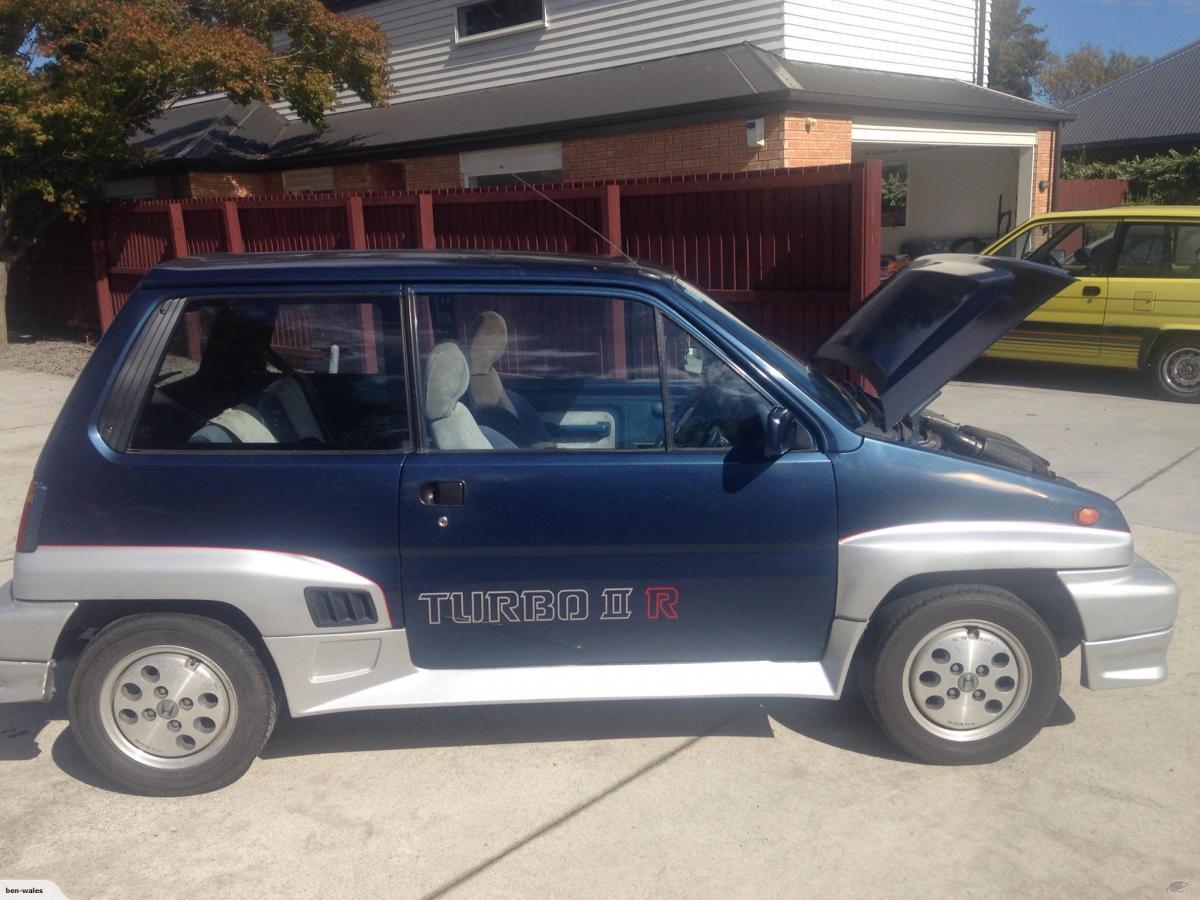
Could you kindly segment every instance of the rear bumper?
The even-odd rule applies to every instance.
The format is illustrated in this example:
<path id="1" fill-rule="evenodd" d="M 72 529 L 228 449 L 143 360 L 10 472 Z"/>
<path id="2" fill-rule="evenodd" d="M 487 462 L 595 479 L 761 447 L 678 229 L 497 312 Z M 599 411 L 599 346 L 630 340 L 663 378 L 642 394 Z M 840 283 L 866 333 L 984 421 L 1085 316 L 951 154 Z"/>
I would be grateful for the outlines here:
<path id="1" fill-rule="evenodd" d="M 0 660 L 0 703 L 34 701 L 47 702 L 51 700 L 54 694 L 54 674 L 55 662 L 52 660 L 44 662 Z"/>
<path id="2" fill-rule="evenodd" d="M 1132 565 L 1111 569 L 1063 571 L 1057 574 L 1073 598 L 1083 629 L 1081 682 L 1084 687 L 1095 689 L 1141 686 L 1161 682 L 1167 677 L 1167 651 L 1173 633 L 1178 604 L 1178 589 L 1170 577 L 1142 558 L 1136 556 Z"/>
<path id="3" fill-rule="evenodd" d="M 63 627 L 78 605 L 73 602 L 27 602 L 14 600 L 10 582 L 0 585 L 0 703 L 51 700 L 54 690 L 54 651 Z"/>

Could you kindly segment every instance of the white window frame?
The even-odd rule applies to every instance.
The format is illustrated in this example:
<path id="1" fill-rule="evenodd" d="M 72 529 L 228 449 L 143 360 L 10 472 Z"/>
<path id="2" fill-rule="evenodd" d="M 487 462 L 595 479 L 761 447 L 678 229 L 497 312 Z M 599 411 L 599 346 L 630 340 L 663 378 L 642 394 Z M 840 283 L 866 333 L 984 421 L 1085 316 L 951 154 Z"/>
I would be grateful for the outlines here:
<path id="1" fill-rule="evenodd" d="M 334 191 L 334 174 L 331 166 L 284 170 L 282 174 L 282 184 L 285 192 L 289 194 L 324 193 Z"/>
<path id="2" fill-rule="evenodd" d="M 542 16 L 540 20 L 534 20 L 529 22 L 472 35 L 461 35 L 459 29 L 459 9 L 474 5 L 482 0 L 473 0 L 473 2 L 461 3 L 452 8 L 452 25 L 455 45 L 473 43 L 525 32 L 549 28 L 549 20 L 546 6 L 548 0 L 541 0 Z"/>
<path id="3" fill-rule="evenodd" d="M 562 170 L 562 143 L 556 142 L 541 144 L 461 153 L 459 159 L 463 187 L 471 187 L 471 179 L 483 176 L 530 172 Z"/>

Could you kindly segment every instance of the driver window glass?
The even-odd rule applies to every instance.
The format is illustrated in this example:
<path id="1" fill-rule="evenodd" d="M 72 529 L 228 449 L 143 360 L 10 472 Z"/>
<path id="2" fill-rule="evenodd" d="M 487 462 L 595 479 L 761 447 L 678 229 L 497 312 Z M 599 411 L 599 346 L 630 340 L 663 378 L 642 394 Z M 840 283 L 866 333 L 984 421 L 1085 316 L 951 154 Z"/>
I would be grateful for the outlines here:
<path id="1" fill-rule="evenodd" d="M 726 363 L 682 328 L 664 317 L 665 358 L 664 365 L 672 411 L 673 447 L 680 450 L 710 449 L 734 447 L 761 448 L 765 440 L 767 417 L 773 404 Z"/>
<path id="2" fill-rule="evenodd" d="M 1116 230 L 1116 222 L 1067 222 L 1037 227 L 1027 233 L 1027 242 L 1021 256 L 1030 260 L 1059 266 L 1078 277 L 1102 275 L 1106 272 Z"/>
<path id="3" fill-rule="evenodd" d="M 323 302 L 269 298 L 238 298 L 189 302 L 176 325 L 133 432 L 131 450 L 395 450 L 410 447 L 399 299 L 391 298 L 367 301 Z"/>
<path id="4" fill-rule="evenodd" d="M 649 305 L 627 299 L 588 295 L 510 294 L 440 294 L 416 297 L 417 344 L 421 376 L 419 392 L 427 446 L 433 450 L 655 450 L 665 445 L 654 311 Z"/>

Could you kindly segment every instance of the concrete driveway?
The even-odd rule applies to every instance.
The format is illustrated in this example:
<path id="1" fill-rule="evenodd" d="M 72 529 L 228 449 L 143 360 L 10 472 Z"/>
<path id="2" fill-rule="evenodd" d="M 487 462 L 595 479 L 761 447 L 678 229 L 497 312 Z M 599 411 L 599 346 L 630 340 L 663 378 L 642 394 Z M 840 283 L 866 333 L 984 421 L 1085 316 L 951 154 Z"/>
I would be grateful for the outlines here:
<path id="1" fill-rule="evenodd" d="M 201 797 L 159 800 L 126 796 L 97 785 L 80 759 L 64 720 L 64 703 L 0 707 L 0 878 L 51 878 L 71 897 L 263 895 L 334 896 L 855 896 L 1200 896 L 1200 724 L 1197 599 L 1200 594 L 1200 410 L 1141 398 L 1139 386 L 1119 379 L 1102 393 L 1096 376 L 1041 372 L 1059 390 L 1027 387 L 1028 372 L 995 366 L 975 370 L 934 405 L 944 414 L 1011 434 L 1043 452 L 1067 476 L 1123 499 L 1141 552 L 1173 574 L 1184 591 L 1169 683 L 1149 689 L 1094 693 L 1078 687 L 1078 653 L 1065 660 L 1062 700 L 1044 734 L 1017 756 L 983 768 L 933 768 L 898 758 L 853 694 L 842 701 L 624 703 L 362 713 L 283 722 L 248 776 L 226 790 Z M 20 503 L 32 464 L 69 383 L 64 379 L 0 369 L 0 558 L 10 555 Z"/>

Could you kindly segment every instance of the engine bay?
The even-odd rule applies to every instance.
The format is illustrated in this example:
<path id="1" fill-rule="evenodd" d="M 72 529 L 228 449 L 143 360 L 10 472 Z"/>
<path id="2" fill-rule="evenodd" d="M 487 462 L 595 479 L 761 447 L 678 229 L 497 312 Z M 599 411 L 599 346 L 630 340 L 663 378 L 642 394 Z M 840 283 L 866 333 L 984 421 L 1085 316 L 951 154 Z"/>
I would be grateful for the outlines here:
<path id="1" fill-rule="evenodd" d="M 903 436 L 907 442 L 930 449 L 940 449 L 964 457 L 992 463 L 1020 472 L 1044 478 L 1057 479 L 1047 460 L 1007 436 L 974 426 L 958 424 L 929 410 L 922 410 L 899 426 L 908 432 Z"/>

